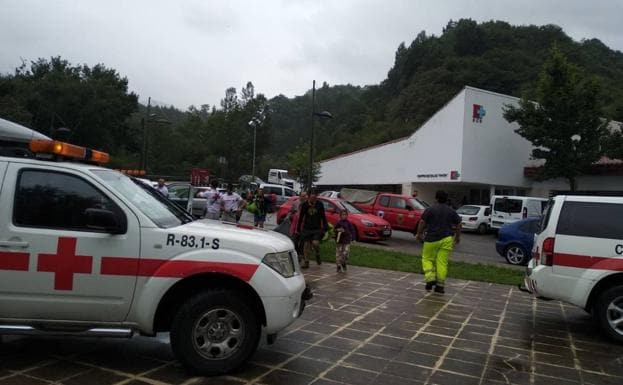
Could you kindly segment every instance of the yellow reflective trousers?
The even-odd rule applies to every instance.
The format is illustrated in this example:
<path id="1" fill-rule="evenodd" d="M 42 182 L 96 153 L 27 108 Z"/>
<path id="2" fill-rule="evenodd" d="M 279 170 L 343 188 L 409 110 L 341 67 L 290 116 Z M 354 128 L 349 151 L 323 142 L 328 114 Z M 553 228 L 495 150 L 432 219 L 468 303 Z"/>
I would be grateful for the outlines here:
<path id="1" fill-rule="evenodd" d="M 448 259 L 453 249 L 454 242 L 452 236 L 448 236 L 438 241 L 432 242 L 424 242 L 422 254 L 422 265 L 426 283 L 427 282 L 437 281 L 437 286 L 444 286 L 448 270 Z"/>

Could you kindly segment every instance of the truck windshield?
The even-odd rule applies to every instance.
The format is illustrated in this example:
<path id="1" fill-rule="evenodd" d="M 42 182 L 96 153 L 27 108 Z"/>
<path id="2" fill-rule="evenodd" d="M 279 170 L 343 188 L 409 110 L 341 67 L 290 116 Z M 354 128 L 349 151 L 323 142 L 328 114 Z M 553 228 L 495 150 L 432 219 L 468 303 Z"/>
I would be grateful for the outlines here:
<path id="1" fill-rule="evenodd" d="M 175 227 L 193 220 L 182 210 L 159 193 L 154 189 L 137 180 L 134 180 L 118 172 L 111 170 L 94 170 L 93 173 L 106 182 L 109 186 L 128 200 L 145 215 L 153 221 L 158 227 L 165 228 Z"/>
<path id="2" fill-rule="evenodd" d="M 346 201 L 341 201 L 342 206 L 350 213 L 355 214 L 361 214 L 362 212 L 350 203 Z"/>

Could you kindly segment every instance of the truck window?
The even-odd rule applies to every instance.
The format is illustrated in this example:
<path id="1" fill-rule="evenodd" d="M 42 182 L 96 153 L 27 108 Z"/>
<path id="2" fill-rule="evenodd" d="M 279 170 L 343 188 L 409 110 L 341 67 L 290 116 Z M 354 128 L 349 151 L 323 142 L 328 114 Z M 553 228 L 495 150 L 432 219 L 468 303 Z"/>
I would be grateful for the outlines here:
<path id="1" fill-rule="evenodd" d="M 523 204 L 522 205 L 522 200 L 516 199 L 500 198 L 496 198 L 494 205 L 494 211 L 502 212 L 507 213 L 521 213 Z"/>
<path id="2" fill-rule="evenodd" d="M 120 216 L 124 216 L 123 212 L 114 202 L 85 180 L 73 175 L 53 171 L 37 170 L 25 170 L 19 173 L 16 189 L 13 220 L 16 225 L 20 226 L 95 232 L 97 231 L 87 227 L 85 210 L 90 208 L 103 209 L 109 210 Z"/>
<path id="3" fill-rule="evenodd" d="M 390 206 L 389 205 L 389 196 L 381 196 L 379 200 L 379 205 L 386 207 Z"/>
<path id="4" fill-rule="evenodd" d="M 406 203 L 404 199 L 403 198 L 393 197 L 392 197 L 390 201 L 390 206 L 391 208 L 402 209 L 406 209 Z"/>
<path id="5" fill-rule="evenodd" d="M 623 232 L 623 204 L 606 203 L 596 202 L 573 202 L 569 201 L 564 203 L 561 212 L 557 226 L 557 233 L 565 235 L 588 237 L 611 239 L 621 239 Z"/>

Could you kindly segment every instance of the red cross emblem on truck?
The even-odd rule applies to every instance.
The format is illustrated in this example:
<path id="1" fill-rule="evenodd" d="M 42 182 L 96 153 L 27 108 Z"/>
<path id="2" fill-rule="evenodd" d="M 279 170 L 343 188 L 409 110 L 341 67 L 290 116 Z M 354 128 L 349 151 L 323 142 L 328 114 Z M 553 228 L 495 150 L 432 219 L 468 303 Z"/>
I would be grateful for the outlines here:
<path id="1" fill-rule="evenodd" d="M 73 276 L 75 273 L 92 274 L 92 256 L 76 255 L 76 248 L 77 238 L 63 237 L 58 237 L 57 254 L 39 254 L 38 257 L 37 271 L 44 272 L 54 272 L 54 290 L 73 290 Z"/>

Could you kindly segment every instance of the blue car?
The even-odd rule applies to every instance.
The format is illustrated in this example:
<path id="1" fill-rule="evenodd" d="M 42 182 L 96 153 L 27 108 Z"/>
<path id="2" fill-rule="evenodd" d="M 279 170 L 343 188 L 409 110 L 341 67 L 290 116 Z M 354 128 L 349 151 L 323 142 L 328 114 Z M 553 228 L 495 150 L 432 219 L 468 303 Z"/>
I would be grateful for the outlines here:
<path id="1" fill-rule="evenodd" d="M 507 262 L 513 265 L 526 265 L 531 258 L 531 252 L 534 241 L 534 234 L 539 230 L 541 217 L 534 217 L 525 219 L 512 223 L 504 225 L 499 231 L 496 243 L 496 249 L 499 254 L 506 258 Z"/>

